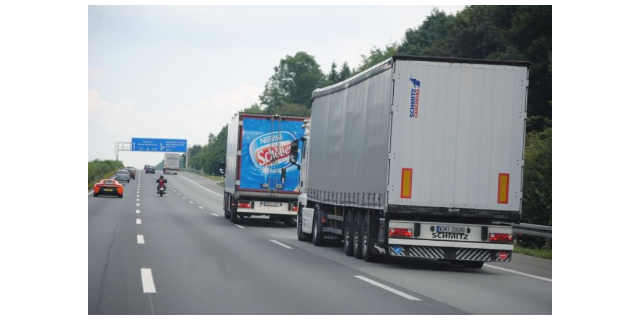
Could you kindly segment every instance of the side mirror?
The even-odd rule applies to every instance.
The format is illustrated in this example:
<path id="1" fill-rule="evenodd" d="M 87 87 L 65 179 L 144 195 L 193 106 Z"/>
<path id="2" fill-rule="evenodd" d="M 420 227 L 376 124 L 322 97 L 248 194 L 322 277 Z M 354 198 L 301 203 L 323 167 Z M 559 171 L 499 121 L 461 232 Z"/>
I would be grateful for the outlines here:
<path id="1" fill-rule="evenodd" d="M 219 164 L 219 170 L 223 177 L 225 177 L 225 175 L 226 163 L 224 159 L 222 159 Z"/>
<path id="2" fill-rule="evenodd" d="M 299 144 L 298 140 L 294 140 L 291 144 L 290 161 L 291 163 L 296 164 L 297 162 L 298 154 Z"/>

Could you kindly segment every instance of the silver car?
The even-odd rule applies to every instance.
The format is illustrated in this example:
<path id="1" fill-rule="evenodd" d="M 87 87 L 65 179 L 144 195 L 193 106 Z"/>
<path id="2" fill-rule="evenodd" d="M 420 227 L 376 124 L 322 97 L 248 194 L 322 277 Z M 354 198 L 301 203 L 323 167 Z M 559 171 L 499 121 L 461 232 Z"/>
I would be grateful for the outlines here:
<path id="1" fill-rule="evenodd" d="M 126 181 L 128 184 L 130 181 L 130 173 L 126 170 L 118 170 L 115 175 L 115 180 L 122 181 Z"/>

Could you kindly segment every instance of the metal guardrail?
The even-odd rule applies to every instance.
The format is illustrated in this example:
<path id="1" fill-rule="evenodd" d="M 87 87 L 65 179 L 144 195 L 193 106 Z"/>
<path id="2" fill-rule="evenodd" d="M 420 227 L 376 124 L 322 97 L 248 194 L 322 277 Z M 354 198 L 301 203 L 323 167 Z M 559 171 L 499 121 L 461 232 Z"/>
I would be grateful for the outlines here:
<path id="1" fill-rule="evenodd" d="M 510 224 L 513 228 L 514 233 L 519 233 L 523 234 L 536 236 L 543 237 L 551 239 L 552 237 L 552 227 L 550 226 L 535 225 L 533 224 L 519 223 L 521 224 Z"/>

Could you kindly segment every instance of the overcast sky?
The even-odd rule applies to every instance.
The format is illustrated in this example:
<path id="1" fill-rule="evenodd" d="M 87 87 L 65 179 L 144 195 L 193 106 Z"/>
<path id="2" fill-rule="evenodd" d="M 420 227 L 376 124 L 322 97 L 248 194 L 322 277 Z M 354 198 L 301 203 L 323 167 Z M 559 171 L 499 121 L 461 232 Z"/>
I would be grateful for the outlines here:
<path id="1" fill-rule="evenodd" d="M 339 68 L 345 60 L 352 69 L 360 64 L 362 55 L 366 55 L 373 47 L 383 48 L 393 42 L 401 43 L 407 29 L 419 27 L 435 6 L 88 6 L 88 159 L 115 159 L 114 146 L 116 142 L 130 142 L 132 137 L 149 138 L 186 139 L 190 145 L 207 143 L 209 133 L 217 134 L 236 112 L 257 103 L 266 83 L 281 59 L 303 50 L 314 57 L 324 73 L 328 73 L 334 60 Z M 125 165 L 141 168 L 147 163 L 155 165 L 163 159 L 163 153 L 126 151 L 118 155 Z M 441 10 L 452 13 L 462 10 L 465 6 L 436 6 Z"/>

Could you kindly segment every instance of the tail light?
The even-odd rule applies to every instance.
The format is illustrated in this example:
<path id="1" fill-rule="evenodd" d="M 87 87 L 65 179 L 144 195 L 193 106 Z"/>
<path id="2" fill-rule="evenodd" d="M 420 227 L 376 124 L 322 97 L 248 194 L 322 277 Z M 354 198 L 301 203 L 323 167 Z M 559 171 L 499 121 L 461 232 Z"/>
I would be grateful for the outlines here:
<path id="1" fill-rule="evenodd" d="M 250 202 L 239 202 L 238 205 L 239 208 L 243 208 L 250 209 L 251 207 Z"/>
<path id="2" fill-rule="evenodd" d="M 389 237 L 413 237 L 413 230 L 410 228 L 390 228 L 389 231 Z"/>
<path id="3" fill-rule="evenodd" d="M 296 211 L 297 213 L 298 209 L 297 205 L 293 205 L 292 210 L 292 211 Z"/>
<path id="4" fill-rule="evenodd" d="M 490 233 L 489 241 L 494 242 L 512 242 L 513 240 L 513 235 L 510 233 Z"/>

